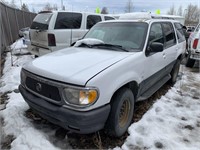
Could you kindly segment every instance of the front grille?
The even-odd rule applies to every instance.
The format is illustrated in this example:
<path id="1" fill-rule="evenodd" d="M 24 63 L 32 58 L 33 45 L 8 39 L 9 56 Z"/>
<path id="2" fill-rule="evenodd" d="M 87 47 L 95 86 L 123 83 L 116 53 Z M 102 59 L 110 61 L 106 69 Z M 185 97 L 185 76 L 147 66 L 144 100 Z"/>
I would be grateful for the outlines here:
<path id="1" fill-rule="evenodd" d="M 49 99 L 54 100 L 58 102 L 62 100 L 61 99 L 58 88 L 54 86 L 48 84 L 34 79 L 33 78 L 27 77 L 26 79 L 26 83 L 25 83 L 27 88 L 36 93 L 40 95 Z"/>

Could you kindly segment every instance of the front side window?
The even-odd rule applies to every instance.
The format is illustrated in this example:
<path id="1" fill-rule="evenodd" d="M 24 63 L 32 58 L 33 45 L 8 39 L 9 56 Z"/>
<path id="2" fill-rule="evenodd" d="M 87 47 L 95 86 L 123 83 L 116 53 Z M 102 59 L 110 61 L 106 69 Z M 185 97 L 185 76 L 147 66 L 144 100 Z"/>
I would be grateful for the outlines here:
<path id="1" fill-rule="evenodd" d="M 63 12 L 59 12 L 57 16 L 56 22 L 55 25 L 55 29 L 80 29 L 82 20 L 82 15 L 81 13 L 77 13 Z"/>
<path id="2" fill-rule="evenodd" d="M 176 44 L 175 32 L 174 31 L 173 27 L 171 23 L 165 22 L 166 23 L 162 23 L 163 27 L 163 31 L 165 36 L 165 48 L 171 47 L 172 46 Z"/>
<path id="3" fill-rule="evenodd" d="M 84 38 L 92 38 L 97 39 L 102 41 L 106 44 L 118 45 L 130 51 L 142 51 L 146 37 L 148 25 L 147 23 L 135 22 L 104 22 L 106 23 L 101 23 L 96 25 L 88 32 Z"/>
<path id="4" fill-rule="evenodd" d="M 102 21 L 100 16 L 94 15 L 91 15 L 87 16 L 87 29 L 88 29 L 92 28 L 95 24 L 101 21 Z"/>
<path id="5" fill-rule="evenodd" d="M 153 24 L 152 25 L 150 31 L 149 37 L 148 41 L 150 41 L 147 43 L 151 44 L 149 43 L 155 42 L 162 43 L 164 46 L 164 38 L 161 24 L 159 23 L 155 23 Z"/>

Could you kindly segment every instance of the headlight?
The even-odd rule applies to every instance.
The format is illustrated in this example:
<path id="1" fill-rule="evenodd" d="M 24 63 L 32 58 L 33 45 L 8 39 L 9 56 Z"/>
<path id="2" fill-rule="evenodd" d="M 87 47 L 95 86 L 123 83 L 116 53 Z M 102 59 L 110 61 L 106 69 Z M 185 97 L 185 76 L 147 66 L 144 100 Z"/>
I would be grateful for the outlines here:
<path id="1" fill-rule="evenodd" d="M 72 88 L 65 88 L 64 91 L 65 101 L 69 104 L 80 106 L 85 106 L 93 104 L 98 98 L 98 93 L 97 89 L 91 88 L 80 89 Z"/>

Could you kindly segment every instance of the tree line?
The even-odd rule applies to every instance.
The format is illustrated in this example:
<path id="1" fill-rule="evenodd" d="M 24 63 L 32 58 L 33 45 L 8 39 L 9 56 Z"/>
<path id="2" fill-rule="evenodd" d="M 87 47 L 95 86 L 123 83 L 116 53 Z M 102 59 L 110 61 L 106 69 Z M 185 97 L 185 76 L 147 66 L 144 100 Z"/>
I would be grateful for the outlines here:
<path id="1" fill-rule="evenodd" d="M 197 5 L 190 4 L 183 10 L 182 6 L 178 6 L 180 7 L 177 9 L 176 8 L 174 5 L 171 6 L 167 13 L 167 14 L 172 15 L 177 15 L 185 17 L 185 25 L 196 25 L 200 20 L 199 21 L 200 17 L 200 7 L 199 9 Z"/>

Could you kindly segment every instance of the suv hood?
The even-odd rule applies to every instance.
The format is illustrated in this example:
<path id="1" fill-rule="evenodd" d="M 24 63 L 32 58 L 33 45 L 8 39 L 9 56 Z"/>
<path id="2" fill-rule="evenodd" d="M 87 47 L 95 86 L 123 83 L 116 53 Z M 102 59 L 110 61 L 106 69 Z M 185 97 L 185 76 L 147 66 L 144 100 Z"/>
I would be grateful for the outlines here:
<path id="1" fill-rule="evenodd" d="M 123 52 L 106 50 L 96 49 L 84 48 L 80 48 L 70 47 L 72 48 L 68 48 L 48 54 L 36 59 L 24 66 L 24 69 L 38 75 L 51 79 L 72 84 L 81 85 L 85 85 L 87 81 L 105 69 L 125 58 L 133 54 L 134 53 L 127 52 Z"/>

